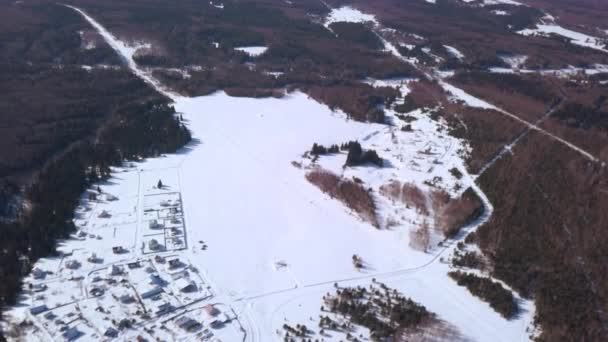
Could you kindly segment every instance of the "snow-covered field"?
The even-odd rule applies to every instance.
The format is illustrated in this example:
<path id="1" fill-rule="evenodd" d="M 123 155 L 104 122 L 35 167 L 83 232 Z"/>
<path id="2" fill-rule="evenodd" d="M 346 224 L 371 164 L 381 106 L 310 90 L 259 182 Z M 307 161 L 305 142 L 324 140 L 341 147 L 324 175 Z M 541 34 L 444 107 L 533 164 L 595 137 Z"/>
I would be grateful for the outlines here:
<path id="1" fill-rule="evenodd" d="M 101 340 L 110 327 L 117 327 L 123 318 L 136 320 L 118 334 L 118 340 L 132 340 L 139 335 L 150 339 L 175 340 L 271 341 L 283 339 L 282 324 L 302 322 L 315 327 L 323 295 L 337 282 L 345 286 L 370 284 L 372 277 L 382 281 L 436 313 L 440 319 L 457 328 L 462 338 L 480 341 L 527 341 L 535 307 L 530 301 L 520 301 L 521 314 L 508 321 L 446 276 L 451 267 L 441 257 L 448 257 L 456 245 L 452 240 L 425 253 L 409 247 L 409 232 L 419 226 L 423 218 L 419 213 L 381 198 L 376 189 L 392 180 L 413 183 L 427 190 L 431 181 L 455 196 L 471 185 L 487 207 L 483 216 L 463 229 L 467 232 L 475 229 L 492 215 L 492 206 L 464 169 L 463 157 L 468 151 L 467 143 L 450 136 L 444 124 L 430 119 L 431 108 L 412 111 L 411 131 L 402 131 L 395 111 L 386 110 L 392 125 L 357 123 L 296 91 L 280 99 L 232 98 L 221 91 L 206 97 L 188 98 L 172 94 L 131 60 L 136 51 L 119 41 L 90 18 L 95 27 L 126 60 L 132 71 L 172 99 L 193 134 L 193 142 L 177 153 L 115 168 L 112 179 L 99 185 L 101 193 L 95 201 L 84 194 L 75 221 L 80 230 L 58 247 L 63 257 L 40 260 L 25 283 L 47 287 L 38 292 L 24 287 L 23 302 L 6 313 L 12 318 L 5 328 L 27 319 L 34 325 L 23 331 L 30 340 L 63 340 L 62 334 L 76 334 L 82 340 Z M 374 148 L 385 161 L 385 167 L 342 168 L 345 154 L 322 157 L 316 163 L 346 177 L 357 176 L 373 189 L 383 221 L 391 215 L 398 218 L 396 227 L 375 229 L 337 201 L 324 194 L 305 179 L 307 163 L 303 155 L 315 143 L 329 145 L 357 139 L 365 148 Z M 374 20 L 343 9 L 331 14 L 330 20 Z M 203 325 L 190 333 L 177 326 L 185 316 Z M 407 80 L 369 81 L 375 85 L 393 84 L 407 94 Z M 363 258 L 367 267 L 358 271 L 350 259 L 355 254 Z M 332 331 L 324 340 L 343 340 L 346 335 Z M 466 174 L 459 181 L 447 171 L 454 167 Z M 215 316 L 204 313 L 212 305 L 222 313 Z M 36 315 L 31 310 L 35 306 L 44 311 Z M 356 333 L 369 334 L 363 328 Z"/>
<path id="2" fill-rule="evenodd" d="M 605 52 L 608 52 L 607 43 L 606 39 L 603 39 L 565 28 L 557 24 L 552 16 L 548 15 L 542 18 L 540 23 L 536 24 L 536 28 L 520 30 L 516 33 L 527 36 L 533 35 L 546 36 L 555 35 L 563 37 L 569 40 L 573 44 L 598 50 Z"/>
<path id="3" fill-rule="evenodd" d="M 329 26 L 331 23 L 340 22 L 367 23 L 365 22 L 378 23 L 374 15 L 364 13 L 354 8 L 348 6 L 344 6 L 339 8 L 333 9 L 327 17 L 325 21 L 325 26 Z"/>

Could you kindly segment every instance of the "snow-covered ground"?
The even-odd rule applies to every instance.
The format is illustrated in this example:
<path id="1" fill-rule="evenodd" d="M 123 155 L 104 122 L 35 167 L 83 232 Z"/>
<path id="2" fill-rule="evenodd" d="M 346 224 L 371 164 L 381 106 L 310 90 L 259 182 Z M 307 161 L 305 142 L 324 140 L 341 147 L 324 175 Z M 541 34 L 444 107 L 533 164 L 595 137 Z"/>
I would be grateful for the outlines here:
<path id="1" fill-rule="evenodd" d="M 608 65 L 602 64 L 596 64 L 590 67 L 584 68 L 570 66 L 566 68 L 558 69 L 529 69 L 511 68 L 493 67 L 488 69 L 488 71 L 496 73 L 513 73 L 530 74 L 535 73 L 543 75 L 553 75 L 557 77 L 563 78 L 567 78 L 578 75 L 587 75 L 587 76 L 605 73 L 608 73 Z"/>
<path id="2" fill-rule="evenodd" d="M 117 39 L 91 18 L 87 19 L 124 58 L 134 73 L 171 98 L 193 134 L 193 142 L 177 153 L 115 168 L 111 179 L 98 185 L 102 192 L 95 201 L 84 194 L 75 221 L 80 232 L 60 244 L 61 257 L 40 260 L 35 267 L 47 275 L 39 279 L 36 272 L 25 279 L 26 284 L 44 284 L 48 288 L 36 293 L 25 286 L 23 303 L 7 311 L 11 325 L 28 318 L 35 326 L 23 331 L 32 340 L 61 340 L 62 326 L 78 329 L 82 340 L 98 339 L 123 318 L 133 318 L 132 327 L 119 332 L 119 340 L 132 340 L 139 335 L 166 340 L 204 339 L 210 333 L 224 341 L 263 341 L 282 340 L 281 327 L 285 322 L 306 323 L 317 318 L 322 297 L 337 281 L 342 285 L 366 285 L 375 277 L 422 304 L 459 330 L 463 338 L 481 341 L 526 341 L 535 310 L 531 301 L 521 301 L 521 314 L 508 321 L 446 276 L 451 267 L 439 258 L 450 255 L 455 246 L 453 240 L 426 253 L 408 247 L 410 231 L 419 227 L 421 215 L 380 197 L 376 189 L 393 179 L 413 183 L 428 190 L 427 182 L 442 178 L 436 185 L 457 196 L 456 184 L 473 187 L 485 205 L 484 215 L 463 229 L 469 233 L 487 220 L 492 212 L 492 206 L 464 168 L 463 158 L 469 149 L 466 143 L 449 135 L 443 123 L 429 119 L 430 109 L 420 109 L 407 114 L 414 118 L 410 131 L 400 130 L 402 124 L 391 109 L 386 110 L 392 125 L 357 123 L 296 91 L 280 99 L 233 98 L 222 92 L 192 99 L 172 94 L 131 60 L 135 50 Z M 362 179 L 376 194 L 380 216 L 397 215 L 399 224 L 388 229 L 376 229 L 356 216 L 337 201 L 324 194 L 305 179 L 306 165 L 295 167 L 314 143 L 329 145 L 358 139 L 365 148 L 374 148 L 386 161 L 384 168 L 360 167 L 342 170 L 345 154 L 321 157 L 317 163 L 328 169 Z M 355 14 L 352 10 L 332 12 L 332 20 L 372 20 L 372 16 Z M 176 326 L 182 316 L 191 318 L 204 325 L 191 334 Z M 211 328 L 213 318 L 203 313 L 210 303 L 222 312 L 224 325 Z M 406 95 L 408 80 L 370 80 L 373 85 L 393 85 Z M 368 267 L 360 271 L 353 267 L 351 258 L 354 254 L 362 257 Z M 456 166 L 465 176 L 459 181 L 447 171 Z M 30 308 L 47 305 L 43 313 L 33 314 Z M 325 340 L 344 340 L 343 334 L 334 333 Z M 136 299 L 132 304 L 122 301 L 131 295 Z M 179 259 L 178 266 L 168 266 L 173 259 Z M 192 290 L 184 291 L 182 287 L 193 283 Z M 159 286 L 163 291 L 147 296 Z"/>
<path id="3" fill-rule="evenodd" d="M 446 45 L 444 45 L 444 46 L 449 53 L 454 57 L 460 60 L 461 60 L 465 57 L 463 53 L 454 47 Z"/>
<path id="4" fill-rule="evenodd" d="M 248 46 L 246 47 L 238 47 L 234 48 L 235 50 L 244 52 L 249 55 L 253 57 L 256 57 L 261 55 L 266 52 L 267 48 L 268 47 L 262 46 Z"/>
<path id="5" fill-rule="evenodd" d="M 331 23 L 338 22 L 345 22 L 364 23 L 368 22 L 377 23 L 377 21 L 374 15 L 366 14 L 354 8 L 347 6 L 336 8 L 332 9 L 330 13 L 327 17 L 325 21 L 325 26 L 329 26 Z"/>
<path id="6" fill-rule="evenodd" d="M 541 19 L 541 22 L 537 24 L 535 28 L 521 30 L 516 33 L 527 36 L 534 35 L 544 36 L 557 35 L 569 39 L 572 44 L 599 50 L 604 52 L 608 52 L 607 43 L 606 39 L 599 38 L 565 28 L 557 24 L 552 16 L 548 15 Z"/>
<path id="7" fill-rule="evenodd" d="M 462 2 L 479 4 L 480 6 L 495 5 L 500 5 L 500 4 L 516 6 L 520 6 L 523 5 L 519 2 L 512 0 L 480 0 L 482 1 L 474 0 L 461 0 Z"/>

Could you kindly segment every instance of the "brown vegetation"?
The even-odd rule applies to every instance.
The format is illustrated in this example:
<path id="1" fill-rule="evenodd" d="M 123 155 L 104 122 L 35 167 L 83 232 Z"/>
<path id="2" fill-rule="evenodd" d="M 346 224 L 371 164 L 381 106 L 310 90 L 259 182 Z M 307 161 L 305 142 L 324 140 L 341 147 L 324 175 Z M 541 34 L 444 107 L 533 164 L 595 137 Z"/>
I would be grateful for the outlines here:
<path id="1" fill-rule="evenodd" d="M 443 233 L 446 238 L 452 238 L 456 236 L 464 225 L 473 220 L 481 214 L 483 207 L 481 202 L 472 189 L 467 189 L 460 198 L 451 198 L 446 192 L 435 191 L 431 194 L 431 198 L 433 205 L 434 220 L 436 228 Z"/>
<path id="2" fill-rule="evenodd" d="M 402 183 L 399 181 L 395 180 L 390 183 L 382 185 L 379 190 L 381 194 L 394 201 L 398 201 L 408 206 L 414 207 L 419 212 L 423 215 L 429 215 L 429 212 L 427 196 L 422 190 L 412 183 Z"/>
<path id="3" fill-rule="evenodd" d="M 379 224 L 376 214 L 376 207 L 372 195 L 369 190 L 364 188 L 362 184 L 348 179 L 344 179 L 329 171 L 318 168 L 309 172 L 306 176 L 307 180 L 319 188 L 333 198 L 337 199 L 359 215 L 363 220 L 378 228 Z"/>
<path id="4" fill-rule="evenodd" d="M 552 81 L 551 76 L 513 74 L 505 73 L 494 73 L 482 71 L 471 71 L 469 72 L 459 72 L 450 81 L 467 92 L 515 115 L 529 121 L 533 121 L 539 118 L 553 105 L 558 102 L 561 96 L 557 84 L 557 80 Z"/>

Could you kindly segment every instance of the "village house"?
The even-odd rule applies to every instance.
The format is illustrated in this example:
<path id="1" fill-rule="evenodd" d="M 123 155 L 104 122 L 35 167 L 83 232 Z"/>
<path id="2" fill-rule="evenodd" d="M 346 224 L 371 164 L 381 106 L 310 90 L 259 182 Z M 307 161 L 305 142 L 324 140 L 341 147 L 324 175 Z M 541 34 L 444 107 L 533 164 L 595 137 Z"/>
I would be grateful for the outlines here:
<path id="1" fill-rule="evenodd" d="M 33 315 L 37 315 L 48 310 L 49 310 L 47 306 L 48 305 L 43 304 L 41 305 L 35 306 L 31 308 L 30 309 L 30 313 Z"/>
<path id="2" fill-rule="evenodd" d="M 175 321 L 176 325 L 182 329 L 187 331 L 190 332 L 194 331 L 202 327 L 201 323 L 198 322 L 186 316 L 182 316 Z"/>

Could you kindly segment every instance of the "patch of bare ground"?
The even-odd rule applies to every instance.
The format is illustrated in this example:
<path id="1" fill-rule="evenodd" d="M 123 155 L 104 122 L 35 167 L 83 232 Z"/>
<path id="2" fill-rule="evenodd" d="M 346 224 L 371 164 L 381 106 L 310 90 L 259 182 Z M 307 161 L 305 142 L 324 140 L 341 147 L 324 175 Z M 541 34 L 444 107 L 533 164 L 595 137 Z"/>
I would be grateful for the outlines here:
<path id="1" fill-rule="evenodd" d="M 327 170 L 316 168 L 305 175 L 306 179 L 311 183 L 316 186 L 331 197 L 337 199 L 359 215 L 360 218 L 377 228 L 380 227 L 376 212 L 376 206 L 370 189 L 366 189 L 362 183 L 352 180 L 343 178 Z"/>

